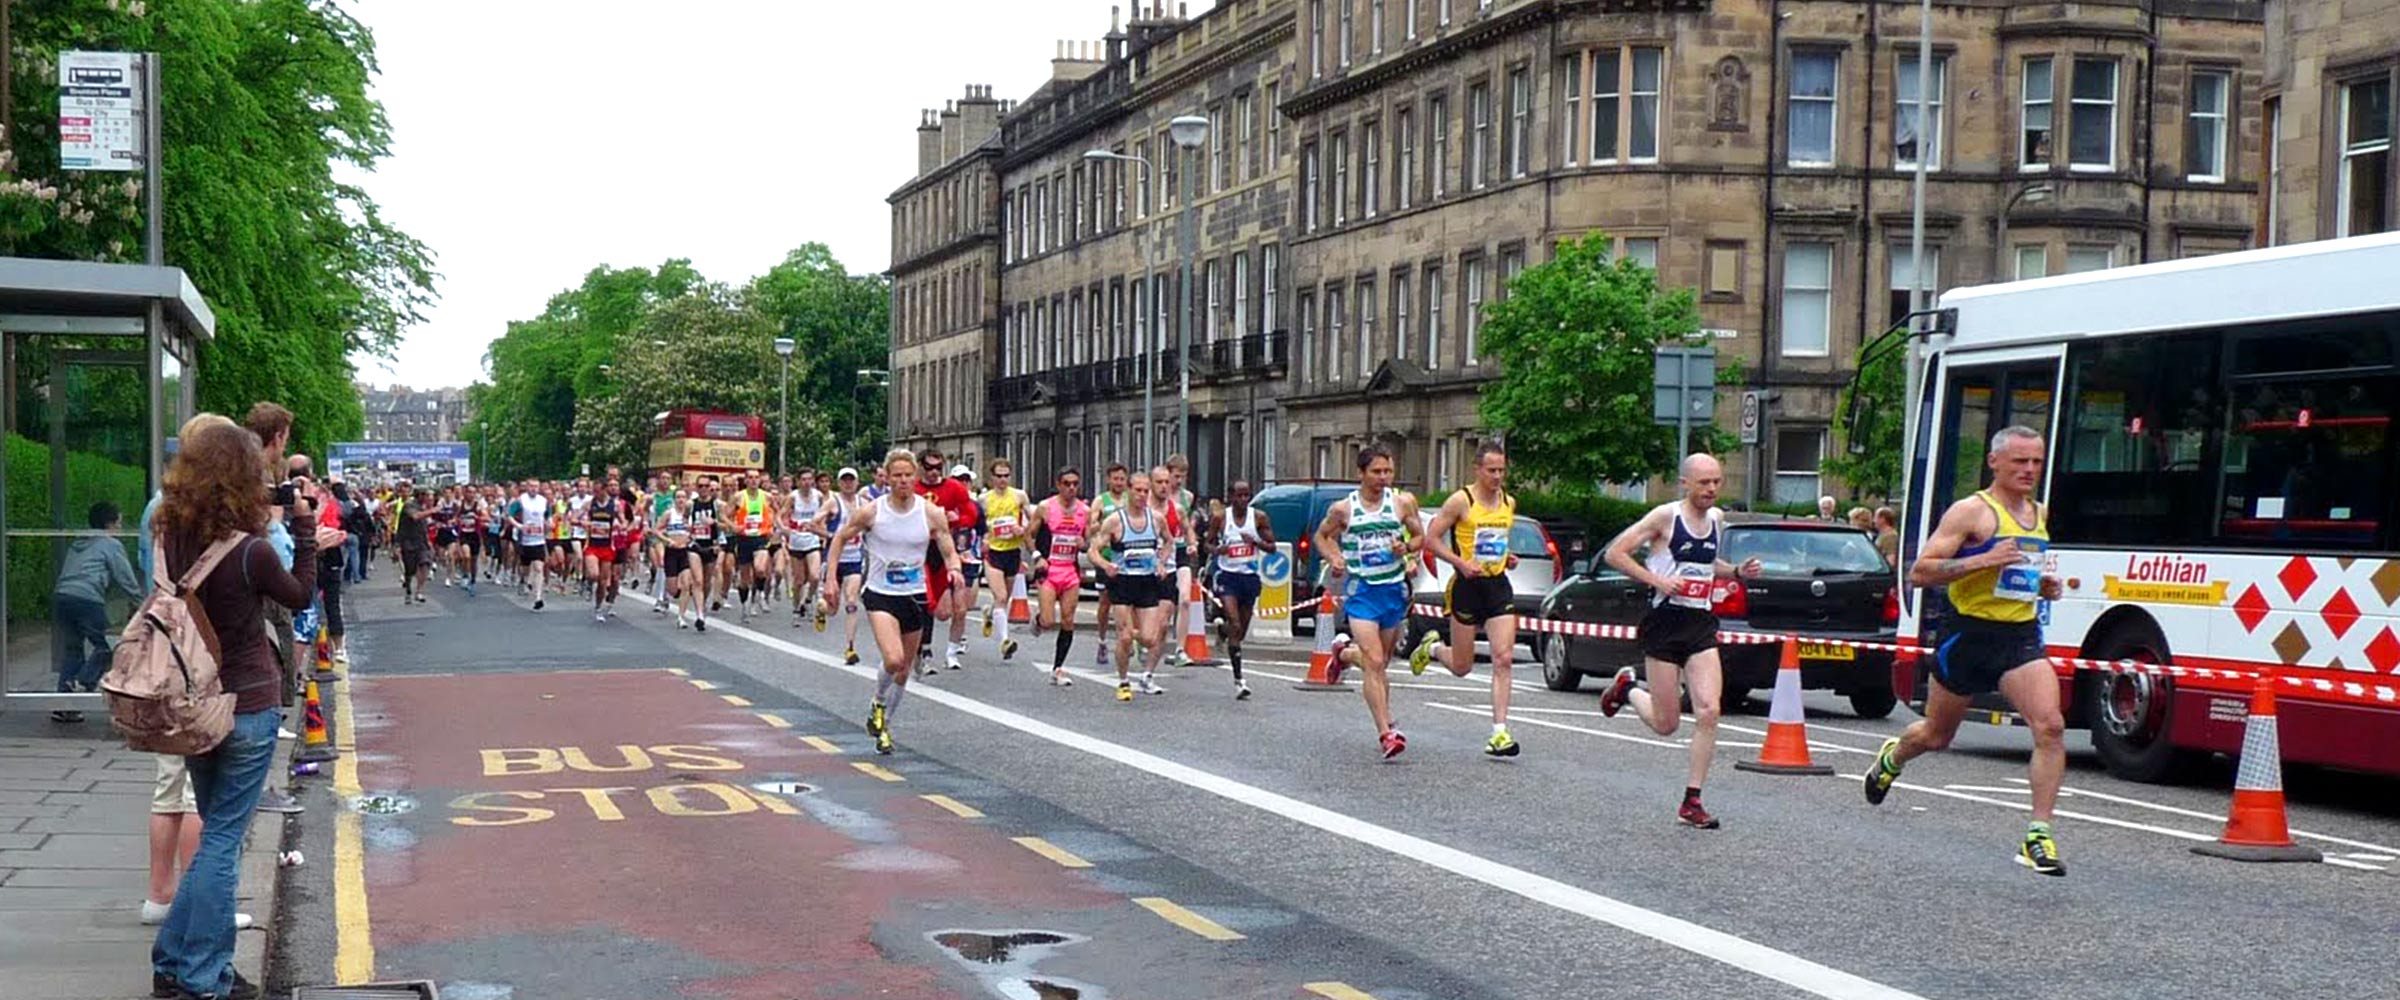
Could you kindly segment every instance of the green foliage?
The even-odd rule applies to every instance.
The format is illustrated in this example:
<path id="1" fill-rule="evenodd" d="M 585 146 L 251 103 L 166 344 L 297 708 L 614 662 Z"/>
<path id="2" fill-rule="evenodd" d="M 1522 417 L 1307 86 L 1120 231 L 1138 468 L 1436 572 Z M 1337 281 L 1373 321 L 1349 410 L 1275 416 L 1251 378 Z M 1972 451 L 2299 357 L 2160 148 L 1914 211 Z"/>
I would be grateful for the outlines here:
<path id="1" fill-rule="evenodd" d="M 1510 283 L 1508 297 L 1486 305 L 1480 344 L 1483 357 L 1495 363 L 1500 375 L 1483 386 L 1480 411 L 1486 425 L 1506 435 L 1513 470 L 1527 482 L 1550 484 L 1564 493 L 1590 492 L 1593 483 L 1643 481 L 1675 467 L 1675 430 L 1657 425 L 1652 416 L 1655 348 L 1696 338 L 1700 328 L 1693 294 L 1687 289 L 1659 290 L 1654 272 L 1631 259 L 1611 260 L 1609 238 L 1596 232 L 1579 241 L 1561 243 L 1553 260 L 1526 270 Z"/>
<path id="2" fill-rule="evenodd" d="M 143 219 L 139 174 L 61 172 L 56 123 L 57 52 L 70 49 L 154 51 L 162 55 L 166 259 L 185 270 L 217 313 L 218 333 L 197 359 L 199 406 L 238 416 L 257 400 L 279 401 L 297 414 L 294 448 L 320 453 L 330 441 L 355 438 L 363 423 L 349 359 L 354 353 L 387 356 L 430 298 L 434 278 L 428 249 L 389 223 L 362 190 L 335 177 L 336 164 L 367 170 L 389 153 L 390 125 L 369 89 L 376 71 L 372 36 L 336 2 L 318 0 L 56 0 L 14 8 L 13 131 L 0 154 L 0 254 L 123 262 L 142 259 Z"/>
<path id="3" fill-rule="evenodd" d="M 631 467 L 642 466 L 655 430 L 654 415 L 667 409 L 688 408 L 764 416 L 770 429 L 768 468 L 772 469 L 780 360 L 771 345 L 778 332 L 768 317 L 721 289 L 705 288 L 655 305 L 620 343 L 609 391 L 579 398 L 572 433 L 576 454 L 591 456 L 595 468 L 612 461 Z M 823 415 L 814 409 L 793 408 L 793 427 L 813 439 L 823 439 Z M 809 363 L 796 353 L 793 359 L 795 380 Z M 674 347 L 663 349 L 651 345 L 652 340 L 665 340 Z"/>
<path id="4" fill-rule="evenodd" d="M 1902 480 L 1903 410 L 1906 352 L 1897 348 L 1870 353 L 1877 342 L 1871 341 L 1863 350 L 1855 379 L 1840 395 L 1838 414 L 1860 414 L 1855 439 L 1847 420 L 1837 421 L 1835 451 L 1822 462 L 1825 471 L 1851 484 L 1857 496 L 1881 498 L 1896 494 Z"/>
<path id="5" fill-rule="evenodd" d="M 76 450 L 66 454 L 65 510 L 53 512 L 50 500 L 53 453 L 48 445 L 11 433 L 5 439 L 6 480 L 9 484 L 7 518 L 14 527 L 84 529 L 89 505 L 105 499 L 119 505 L 128 529 L 136 523 L 148 496 L 146 470 Z M 46 538 L 11 540 L 6 555 L 8 614 L 12 621 L 46 617 L 57 568 L 56 557 L 65 547 Z"/>
<path id="6" fill-rule="evenodd" d="M 853 464 L 880 454 L 884 437 L 884 392 L 879 389 L 858 390 L 860 369 L 883 369 L 888 361 L 889 286 L 880 276 L 849 276 L 824 244 L 812 242 L 791 252 L 784 260 L 751 282 L 744 297 L 753 307 L 776 322 L 781 333 L 796 340 L 791 384 L 793 415 L 792 466 Z M 803 414 L 809 414 L 817 436 L 803 429 Z"/>
<path id="7" fill-rule="evenodd" d="M 561 474 L 583 462 L 641 465 L 640 457 L 576 451 L 572 438 L 580 398 L 606 395 L 614 389 L 613 372 L 603 372 L 600 366 L 617 364 L 622 345 L 659 303 L 693 294 L 706 284 L 688 260 L 672 259 L 655 269 L 595 267 L 577 287 L 554 294 L 539 317 L 509 323 L 506 333 L 489 346 L 485 358 L 493 380 L 470 387 L 470 404 L 486 431 L 469 435 L 487 454 L 478 455 L 479 466 L 500 478 Z M 646 353 L 648 341 L 638 341 Z"/>

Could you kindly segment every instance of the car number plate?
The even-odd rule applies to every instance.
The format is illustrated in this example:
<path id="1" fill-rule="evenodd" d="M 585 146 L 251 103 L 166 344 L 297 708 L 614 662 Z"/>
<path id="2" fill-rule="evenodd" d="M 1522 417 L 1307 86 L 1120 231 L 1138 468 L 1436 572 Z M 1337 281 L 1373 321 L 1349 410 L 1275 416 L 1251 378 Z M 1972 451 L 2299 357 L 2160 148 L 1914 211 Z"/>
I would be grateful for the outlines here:
<path id="1" fill-rule="evenodd" d="M 1855 661 L 1857 650 L 1851 646 L 1801 640 L 1798 644 L 1797 654 L 1800 658 L 1807 659 L 1838 661 Z"/>

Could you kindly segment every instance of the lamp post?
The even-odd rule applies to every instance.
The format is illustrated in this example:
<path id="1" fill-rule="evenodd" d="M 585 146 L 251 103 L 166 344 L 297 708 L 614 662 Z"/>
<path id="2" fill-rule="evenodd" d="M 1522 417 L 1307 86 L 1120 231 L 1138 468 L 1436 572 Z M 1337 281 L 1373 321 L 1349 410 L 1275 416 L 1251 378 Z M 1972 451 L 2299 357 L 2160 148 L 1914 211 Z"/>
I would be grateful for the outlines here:
<path id="1" fill-rule="evenodd" d="M 1991 262 L 1992 277 L 1994 281 L 2018 280 L 2013 268 L 2005 277 L 2000 273 L 2005 254 L 2009 253 L 2008 236 L 2011 212 L 2019 202 L 2032 203 L 2046 200 L 2054 193 L 2054 189 L 2049 183 L 2033 183 L 2015 191 L 2004 204 L 1997 217 L 1995 242 Z"/>
<path id="2" fill-rule="evenodd" d="M 1145 458 L 1149 457 L 1150 443 L 1155 438 L 1152 431 L 1156 352 L 1153 345 L 1158 334 L 1146 323 L 1136 322 L 1136 326 L 1144 331 L 1143 343 L 1139 346 L 1143 387 L 1143 436 L 1136 454 Z M 1103 149 L 1093 149 L 1085 152 L 1082 157 L 1089 161 L 1111 160 L 1131 162 L 1140 165 L 1145 179 L 1144 190 L 1148 187 L 1147 181 L 1153 173 L 1153 164 L 1144 158 Z M 1133 307 L 1139 315 L 1145 309 L 1140 302 L 1134 302 Z M 1158 294 L 1154 278 L 1149 283 L 1154 296 Z M 1144 272 L 1148 272 L 1148 259 L 1145 255 Z M 1150 241 L 1149 249 L 1155 250 L 1156 242 Z"/>
<path id="3" fill-rule="evenodd" d="M 786 473 L 788 454 L 788 394 L 789 360 L 796 346 L 796 341 L 789 336 L 776 338 L 773 342 L 774 350 L 781 360 L 782 370 L 779 385 L 779 433 L 777 475 L 779 479 Z"/>
<path id="4" fill-rule="evenodd" d="M 1925 254 L 1925 221 L 1928 168 L 1934 148 L 1931 136 L 1934 125 L 1929 109 L 1933 100 L 1931 66 L 1933 21 L 1932 0 L 1920 0 L 1920 36 L 1918 54 L 1916 124 L 1918 148 L 1913 171 L 1911 240 L 1912 270 L 1909 304 L 1911 330 L 1907 337 L 1904 355 L 1903 452 L 1903 482 L 1913 466 L 1919 419 L 1918 397 L 1921 390 L 1923 349 L 1918 333 L 1926 328 L 1919 313 L 1924 309 L 1928 278 Z"/>
<path id="5" fill-rule="evenodd" d="M 1178 434 L 1179 450 L 1189 462 L 1191 450 L 1189 416 L 1190 352 L 1193 321 L 1193 259 L 1198 251 L 1197 221 L 1194 200 L 1196 163 L 1186 163 L 1181 173 L 1178 254 L 1181 260 L 1179 327 L 1178 334 L 1179 407 Z M 1170 135 L 1179 153 L 1192 154 L 1209 137 L 1210 121 L 1203 116 L 1186 115 L 1173 118 L 1169 124 Z"/>
<path id="6" fill-rule="evenodd" d="M 889 370 L 872 369 L 859 369 L 855 372 L 857 380 L 852 389 L 852 398 L 849 415 L 849 433 L 853 455 L 856 456 L 856 437 L 858 398 L 859 390 L 889 386 L 890 374 Z"/>

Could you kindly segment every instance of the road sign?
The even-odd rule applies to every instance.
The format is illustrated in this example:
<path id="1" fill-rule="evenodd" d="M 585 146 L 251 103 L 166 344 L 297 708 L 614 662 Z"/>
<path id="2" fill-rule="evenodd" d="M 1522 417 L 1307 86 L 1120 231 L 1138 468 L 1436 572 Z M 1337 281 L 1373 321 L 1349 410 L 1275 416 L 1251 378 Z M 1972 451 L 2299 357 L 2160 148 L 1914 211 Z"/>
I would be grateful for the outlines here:
<path id="1" fill-rule="evenodd" d="M 132 171 L 141 168 L 143 159 L 143 90 L 138 79 L 140 57 L 132 53 L 70 51 L 59 54 L 59 118 L 60 164 L 63 169 L 91 171 Z"/>
<path id="2" fill-rule="evenodd" d="M 1745 445 L 1755 445 L 1759 443 L 1759 427 L 1761 416 L 1761 392 L 1749 389 L 1741 394 L 1741 405 L 1738 429 L 1739 442 Z"/>
<path id="3" fill-rule="evenodd" d="M 1656 349 L 1654 418 L 1661 424 L 1707 423 L 1714 414 L 1716 371 L 1714 347 L 1662 347 Z"/>

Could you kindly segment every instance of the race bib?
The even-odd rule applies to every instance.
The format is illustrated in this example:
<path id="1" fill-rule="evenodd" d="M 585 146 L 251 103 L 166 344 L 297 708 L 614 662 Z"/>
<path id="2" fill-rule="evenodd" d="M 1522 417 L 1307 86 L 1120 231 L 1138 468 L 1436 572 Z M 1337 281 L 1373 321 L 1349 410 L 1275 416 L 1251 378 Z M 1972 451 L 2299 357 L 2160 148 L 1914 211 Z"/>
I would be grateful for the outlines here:
<path id="1" fill-rule="evenodd" d="M 1473 557 L 1484 569 L 1487 574 L 1493 574 L 1505 570 L 1510 529 L 1502 527 L 1481 527 L 1476 529 L 1473 538 Z"/>
<path id="2" fill-rule="evenodd" d="M 2006 600 L 2031 603 L 2039 599 L 2043 558 L 2047 543 L 2039 539 L 2018 537 L 2016 541 L 2020 549 L 2020 559 L 2018 563 L 2000 568 L 1993 589 L 1994 596 Z"/>
<path id="3" fill-rule="evenodd" d="M 1054 533 L 1053 542 L 1050 552 L 1052 558 L 1061 559 L 1072 559 L 1079 554 L 1083 546 L 1083 537 L 1078 534 L 1070 534 Z"/>
<path id="4" fill-rule="evenodd" d="M 1020 530 L 1018 519 L 1012 516 L 993 517 L 990 522 L 990 527 L 993 537 L 1003 539 L 1012 539 L 1018 537 Z"/>
<path id="5" fill-rule="evenodd" d="M 1710 606 L 1715 578 L 1714 567 L 1696 564 L 1677 564 L 1672 582 L 1675 586 L 1671 600 L 1678 605 L 1697 608 L 1706 608 Z"/>
<path id="6" fill-rule="evenodd" d="M 1255 546 L 1245 541 L 1225 544 L 1220 550 L 1223 557 L 1230 561 L 1238 561 L 1247 560 L 1255 556 L 1257 550 Z"/>
<path id="7" fill-rule="evenodd" d="M 1392 550 L 1389 536 L 1377 535 L 1361 539 L 1359 554 L 1359 569 L 1372 571 L 1391 568 L 1398 564 L 1398 554 Z"/>
<path id="8" fill-rule="evenodd" d="M 1156 574 L 1158 565 L 1155 552 L 1148 550 L 1131 550 L 1125 552 L 1119 567 L 1120 572 L 1138 574 Z"/>
<path id="9" fill-rule="evenodd" d="M 886 566 L 884 577 L 887 586 L 907 590 L 921 589 L 925 583 L 924 565 L 920 564 Z"/>

